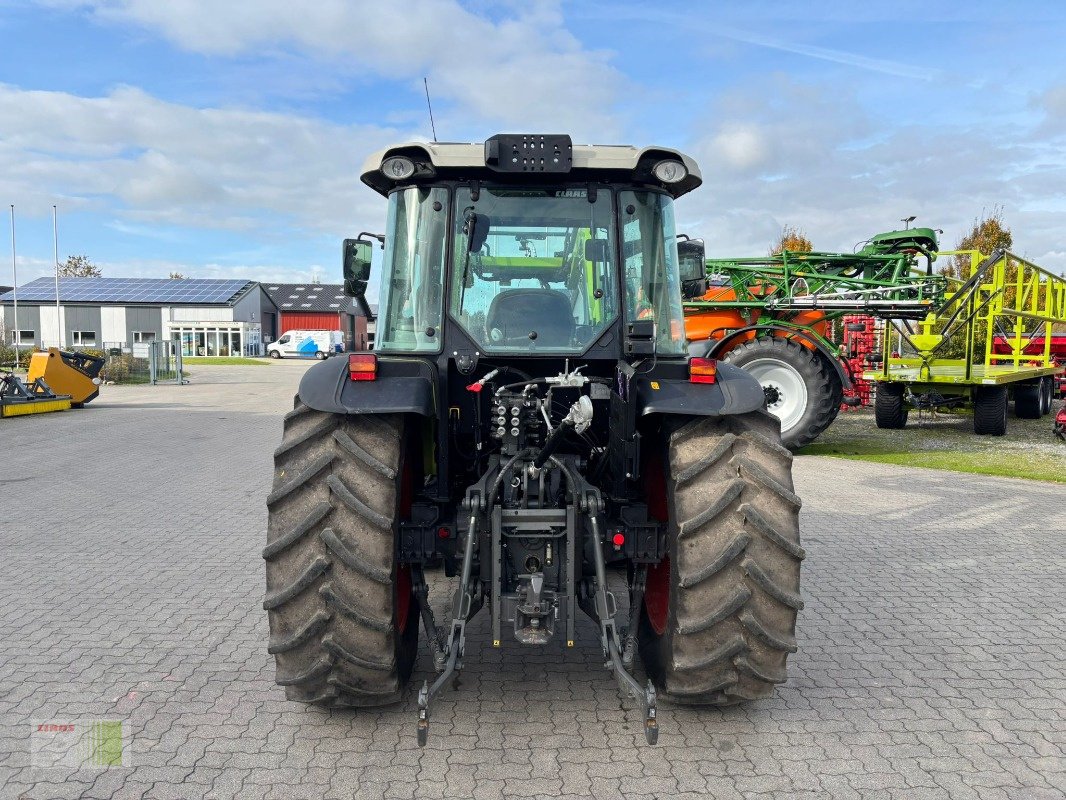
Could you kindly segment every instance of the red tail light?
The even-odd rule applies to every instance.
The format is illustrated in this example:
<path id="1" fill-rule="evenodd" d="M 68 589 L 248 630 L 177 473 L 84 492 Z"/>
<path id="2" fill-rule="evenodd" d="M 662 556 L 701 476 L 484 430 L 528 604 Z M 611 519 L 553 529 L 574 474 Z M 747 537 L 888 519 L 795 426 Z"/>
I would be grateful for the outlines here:
<path id="1" fill-rule="evenodd" d="M 695 357 L 690 359 L 689 363 L 690 383 L 714 384 L 716 380 L 717 363 L 715 359 L 711 359 L 699 357 Z"/>
<path id="2" fill-rule="evenodd" d="M 349 354 L 349 365 L 350 379 L 353 381 L 372 381 L 376 379 L 377 367 L 376 354 Z"/>

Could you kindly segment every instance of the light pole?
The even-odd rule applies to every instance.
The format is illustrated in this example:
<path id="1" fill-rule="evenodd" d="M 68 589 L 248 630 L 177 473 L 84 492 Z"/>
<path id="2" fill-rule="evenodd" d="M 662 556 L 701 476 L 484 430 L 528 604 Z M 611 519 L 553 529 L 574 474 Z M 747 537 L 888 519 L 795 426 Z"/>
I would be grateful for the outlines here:
<path id="1" fill-rule="evenodd" d="M 56 297 L 57 325 L 59 332 L 59 346 L 61 350 L 65 347 L 65 334 L 64 327 L 61 315 L 60 300 L 59 277 L 58 240 L 57 206 L 53 205 L 53 222 L 54 244 L 55 274 L 55 293 Z"/>
<path id="2" fill-rule="evenodd" d="M 21 338 L 21 333 L 19 323 L 17 297 L 18 288 L 16 258 L 15 227 L 15 221 L 14 204 L 10 204 L 11 238 L 13 298 L 14 328 L 13 337 L 13 341 L 15 353 L 15 370 L 17 370 L 19 365 L 19 350 Z"/>

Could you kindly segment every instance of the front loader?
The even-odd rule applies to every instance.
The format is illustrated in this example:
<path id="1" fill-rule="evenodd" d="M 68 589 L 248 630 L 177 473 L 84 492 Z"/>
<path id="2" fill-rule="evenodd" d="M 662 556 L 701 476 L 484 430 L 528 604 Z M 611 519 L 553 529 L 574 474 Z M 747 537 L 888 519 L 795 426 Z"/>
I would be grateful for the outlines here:
<path id="1" fill-rule="evenodd" d="M 786 678 L 800 598 L 799 500 L 793 489 L 790 452 L 781 444 L 779 422 L 765 411 L 761 385 L 736 366 L 687 355 L 673 202 L 702 183 L 696 163 L 672 149 L 573 145 L 566 135 L 499 135 L 477 144 L 411 143 L 388 148 L 367 160 L 361 180 L 388 200 L 375 350 L 323 361 L 306 371 L 276 454 L 266 549 L 266 599 L 277 680 L 290 699 L 337 707 L 370 707 L 398 700 L 412 673 L 422 626 L 439 673 L 418 690 L 418 739 L 425 744 L 433 698 L 464 667 L 468 621 L 481 610 L 490 617 L 489 647 L 574 647 L 579 611 L 595 620 L 606 667 L 639 705 L 648 742 L 657 740 L 656 700 L 719 705 L 766 697 Z M 374 236 L 363 235 L 344 244 L 345 289 L 365 306 Z M 435 569 L 456 580 L 448 618 L 436 620 L 428 602 L 427 574 Z M 614 591 L 627 591 L 629 613 L 622 618 Z M 642 684 L 632 673 L 638 655 L 650 680 Z"/>

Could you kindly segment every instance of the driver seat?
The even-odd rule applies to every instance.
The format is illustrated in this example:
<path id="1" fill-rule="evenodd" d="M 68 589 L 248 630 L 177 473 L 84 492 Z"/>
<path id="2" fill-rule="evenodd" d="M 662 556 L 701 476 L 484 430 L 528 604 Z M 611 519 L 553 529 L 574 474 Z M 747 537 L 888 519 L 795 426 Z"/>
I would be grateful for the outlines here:
<path id="1" fill-rule="evenodd" d="M 492 335 L 493 330 L 500 330 L 503 340 L 525 338 L 532 330 L 537 332 L 535 342 L 538 346 L 561 348 L 570 346 L 575 326 L 568 295 L 555 289 L 521 288 L 503 291 L 492 299 L 486 315 L 486 330 L 489 342 L 495 341 Z"/>

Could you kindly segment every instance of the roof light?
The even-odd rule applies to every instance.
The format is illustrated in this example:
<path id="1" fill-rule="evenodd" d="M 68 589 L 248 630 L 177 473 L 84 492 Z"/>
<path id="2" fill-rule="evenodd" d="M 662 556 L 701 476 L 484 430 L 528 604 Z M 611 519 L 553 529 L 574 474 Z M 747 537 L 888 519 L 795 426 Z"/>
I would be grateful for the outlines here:
<path id="1" fill-rule="evenodd" d="M 714 384 L 716 380 L 717 363 L 715 359 L 699 357 L 692 357 L 689 362 L 689 379 L 691 383 Z"/>
<path id="2" fill-rule="evenodd" d="M 377 366 L 376 355 L 367 353 L 349 354 L 349 365 L 350 379 L 353 381 L 374 381 L 376 378 Z"/>
<path id="3" fill-rule="evenodd" d="M 395 181 L 404 180 L 414 175 L 415 171 L 415 163 L 409 158 L 402 156 L 392 156 L 383 161 L 381 167 L 381 172 L 388 178 Z"/>
<path id="4" fill-rule="evenodd" d="M 672 160 L 658 162 L 653 169 L 653 173 L 657 179 L 665 183 L 676 183 L 681 181 L 688 175 L 688 171 L 680 161 Z"/>

